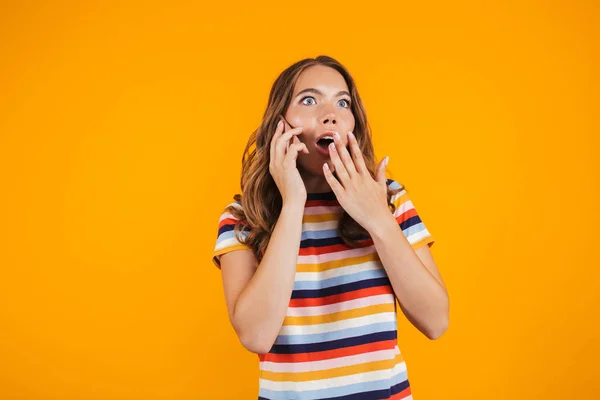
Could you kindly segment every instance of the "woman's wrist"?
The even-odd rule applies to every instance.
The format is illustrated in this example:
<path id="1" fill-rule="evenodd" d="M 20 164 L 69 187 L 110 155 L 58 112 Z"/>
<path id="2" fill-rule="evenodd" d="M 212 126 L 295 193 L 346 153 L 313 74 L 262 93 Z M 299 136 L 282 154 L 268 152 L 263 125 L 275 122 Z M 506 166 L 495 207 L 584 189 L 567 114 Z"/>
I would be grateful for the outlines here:
<path id="1" fill-rule="evenodd" d="M 284 211 L 294 213 L 299 212 L 297 213 L 303 214 L 305 205 L 305 202 L 301 202 L 296 200 L 286 200 L 283 202 L 282 209 L 282 214 Z"/>

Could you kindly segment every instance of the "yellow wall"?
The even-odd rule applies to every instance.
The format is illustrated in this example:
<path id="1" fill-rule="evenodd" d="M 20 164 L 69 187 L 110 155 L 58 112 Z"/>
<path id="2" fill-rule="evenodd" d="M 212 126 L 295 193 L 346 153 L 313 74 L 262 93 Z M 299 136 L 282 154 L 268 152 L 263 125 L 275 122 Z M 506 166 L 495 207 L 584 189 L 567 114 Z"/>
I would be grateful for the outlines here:
<path id="1" fill-rule="evenodd" d="M 594 1 L 517 2 L 368 2 L 360 9 L 346 3 L 278 2 L 262 6 L 221 2 L 212 6 L 167 2 L 107 6 L 108 2 L 5 2 L 0 8 L 0 268 L 0 399 L 256 399 L 258 358 L 243 349 L 228 322 L 219 272 L 211 263 L 218 214 L 239 188 L 240 160 L 245 141 L 262 116 L 271 84 L 281 70 L 303 57 L 329 54 L 344 63 L 354 75 L 371 121 L 378 159 L 390 154 L 389 175 L 409 187 L 418 210 L 437 240 L 432 250 L 452 296 L 450 329 L 437 341 L 428 340 L 400 315 L 399 344 L 406 358 L 415 399 L 593 399 L 599 392 L 600 264 L 597 249 L 599 219 L 598 144 L 598 7 Z"/>

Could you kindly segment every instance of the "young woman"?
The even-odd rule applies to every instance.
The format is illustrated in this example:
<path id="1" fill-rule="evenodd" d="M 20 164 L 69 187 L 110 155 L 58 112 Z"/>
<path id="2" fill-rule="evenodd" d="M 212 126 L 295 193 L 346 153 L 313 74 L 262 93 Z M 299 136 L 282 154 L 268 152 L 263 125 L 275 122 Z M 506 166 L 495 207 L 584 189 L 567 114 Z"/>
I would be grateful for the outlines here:
<path id="1" fill-rule="evenodd" d="M 213 260 L 221 270 L 224 290 L 230 321 L 244 347 L 258 355 L 260 360 L 259 399 L 412 399 L 405 363 L 397 342 L 396 300 L 409 321 L 428 338 L 436 339 L 447 329 L 449 318 L 449 297 L 430 250 L 434 240 L 420 218 L 405 188 L 385 175 L 387 157 L 376 165 L 370 130 L 364 108 L 352 77 L 340 63 L 326 55 L 299 61 L 282 72 L 272 87 L 262 123 L 250 137 L 242 158 L 241 195 L 237 194 L 221 215 Z"/>

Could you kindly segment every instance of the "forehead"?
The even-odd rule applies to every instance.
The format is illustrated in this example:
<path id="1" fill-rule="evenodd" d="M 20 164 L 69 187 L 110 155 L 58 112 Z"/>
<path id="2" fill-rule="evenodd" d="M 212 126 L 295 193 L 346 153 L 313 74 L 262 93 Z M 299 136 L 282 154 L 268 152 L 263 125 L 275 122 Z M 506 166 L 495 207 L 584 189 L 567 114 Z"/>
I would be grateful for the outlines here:
<path id="1" fill-rule="evenodd" d="M 316 88 L 322 90 L 323 92 L 328 91 L 332 91 L 337 92 L 341 90 L 345 90 L 348 91 L 348 87 L 342 75 L 333 68 L 321 65 L 315 65 L 304 70 L 299 76 L 295 86 L 294 93 L 296 93 L 307 88 Z"/>

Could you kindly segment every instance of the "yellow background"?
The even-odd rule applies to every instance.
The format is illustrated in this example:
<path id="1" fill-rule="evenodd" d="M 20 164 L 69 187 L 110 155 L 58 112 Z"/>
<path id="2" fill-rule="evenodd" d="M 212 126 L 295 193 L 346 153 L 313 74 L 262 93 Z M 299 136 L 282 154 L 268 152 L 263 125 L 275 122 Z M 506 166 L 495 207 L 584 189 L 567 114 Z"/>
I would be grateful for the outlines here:
<path id="1" fill-rule="evenodd" d="M 600 299 L 598 141 L 598 2 L 562 0 L 541 2 L 367 2 L 359 8 L 348 3 L 288 2 L 257 3 L 143 2 L 3 2 L 0 8 L 0 228 L 0 399 L 249 399 L 257 397 L 258 357 L 242 348 L 228 322 L 219 272 L 211 261 L 219 214 L 239 188 L 242 149 L 263 114 L 271 84 L 283 69 L 301 58 L 327 54 L 344 63 L 355 78 L 373 129 L 377 159 L 390 155 L 389 176 L 405 184 L 436 242 L 432 250 L 451 295 L 451 327 L 440 340 L 429 341 L 400 314 L 399 345 L 404 354 L 415 399 L 593 399 L 599 392 Z"/>

